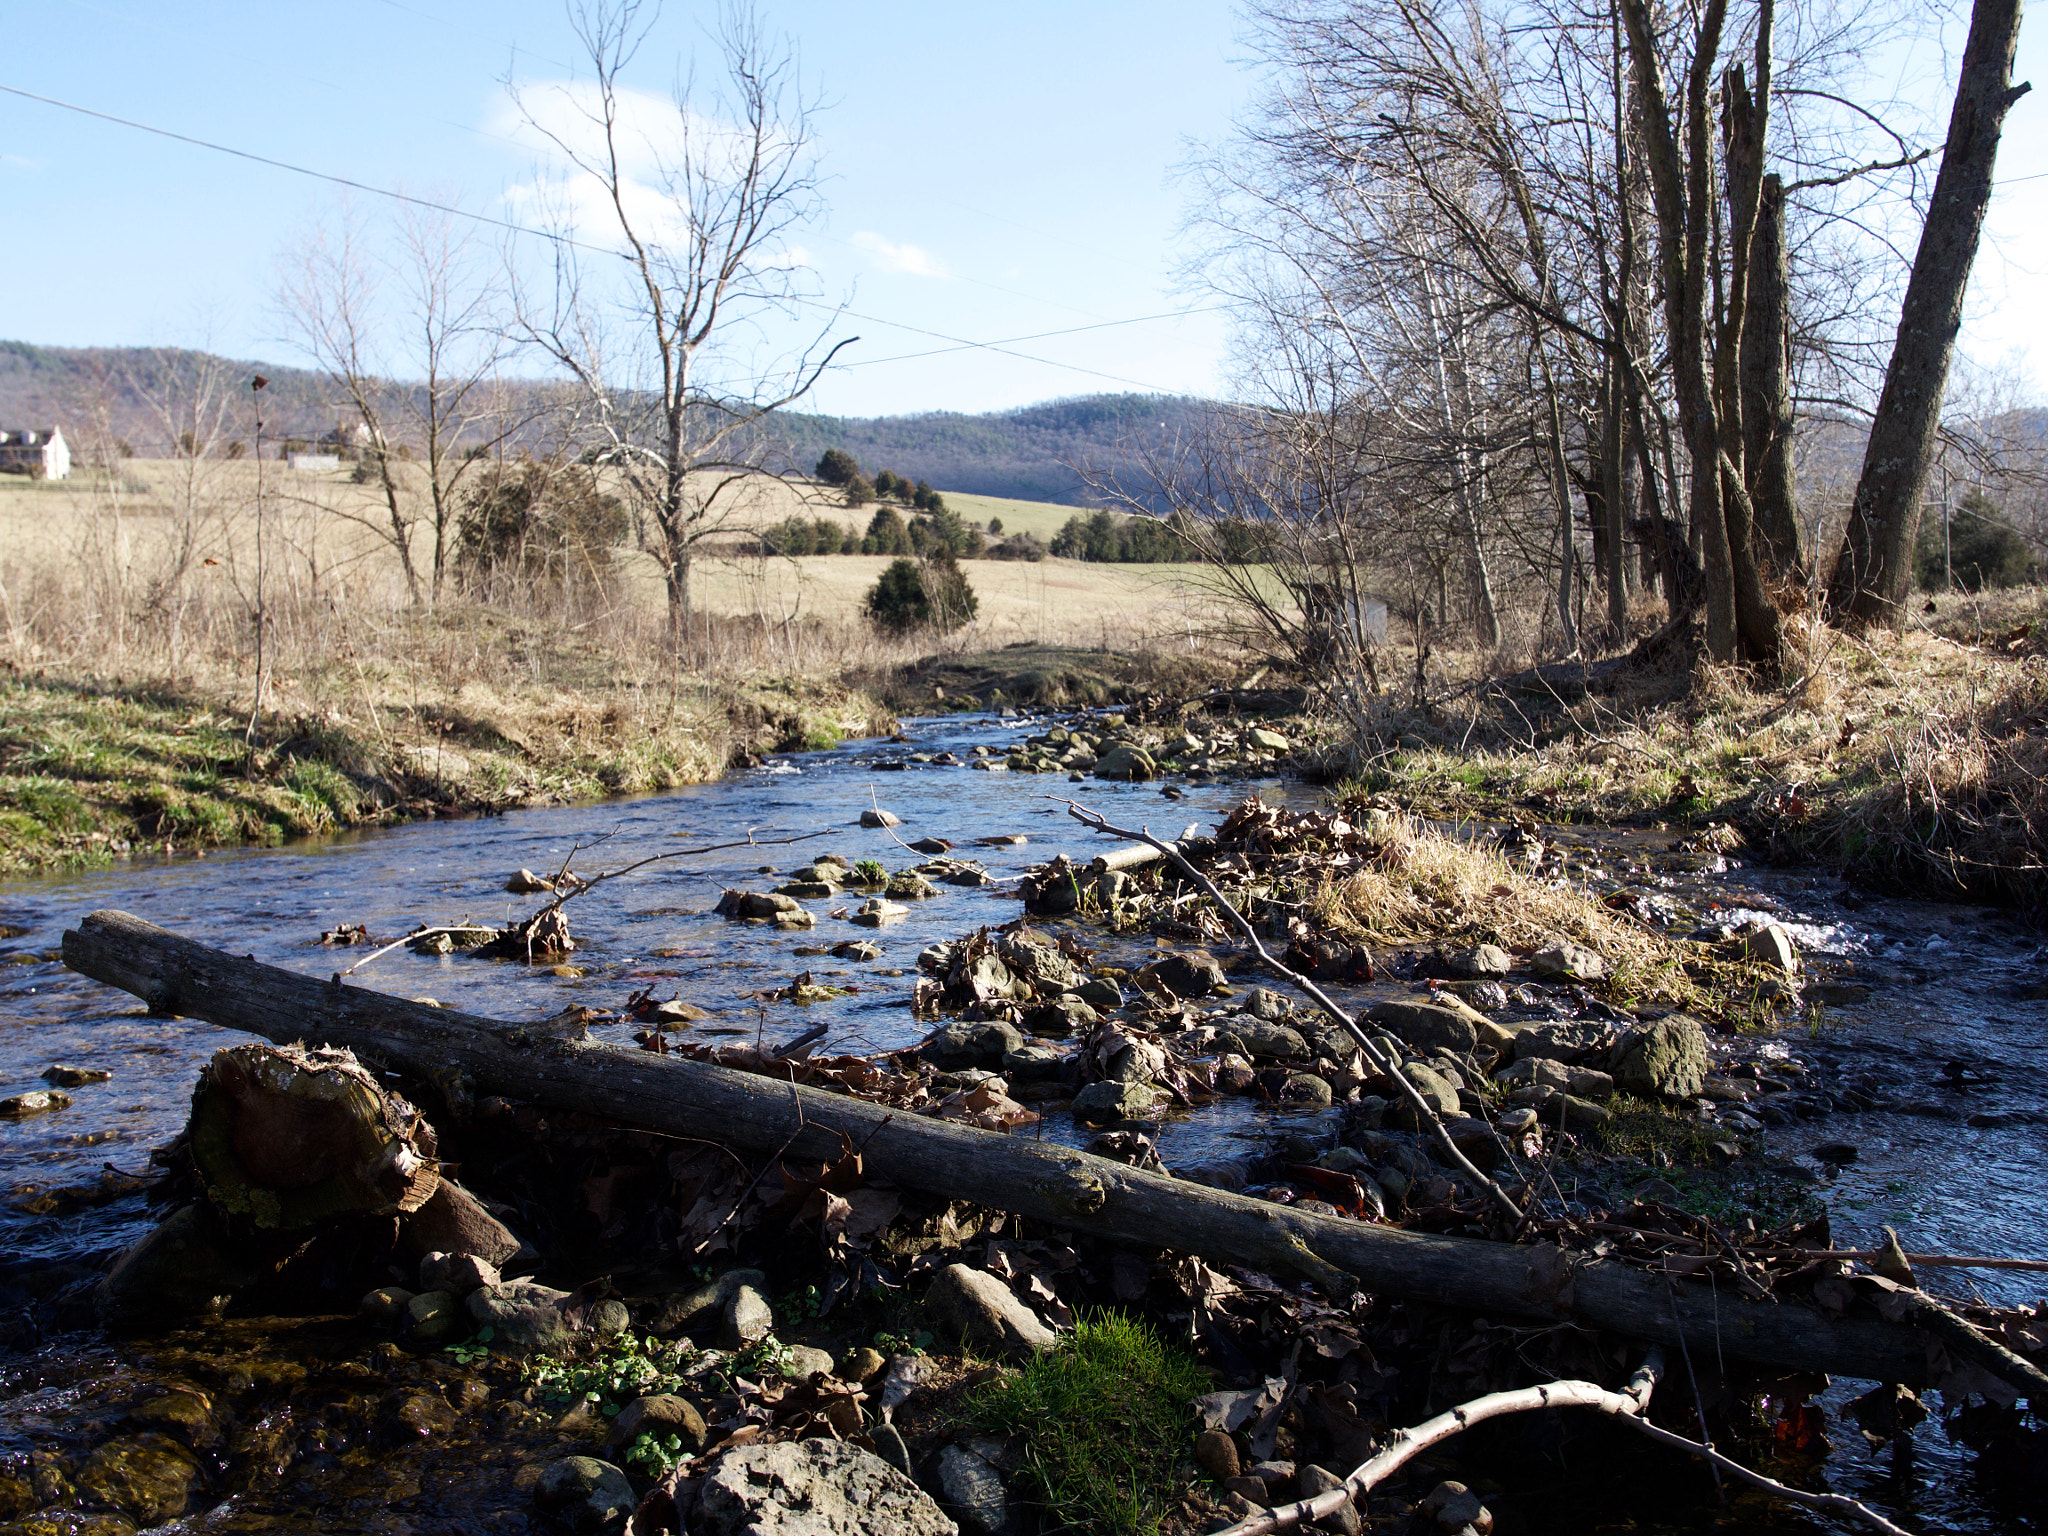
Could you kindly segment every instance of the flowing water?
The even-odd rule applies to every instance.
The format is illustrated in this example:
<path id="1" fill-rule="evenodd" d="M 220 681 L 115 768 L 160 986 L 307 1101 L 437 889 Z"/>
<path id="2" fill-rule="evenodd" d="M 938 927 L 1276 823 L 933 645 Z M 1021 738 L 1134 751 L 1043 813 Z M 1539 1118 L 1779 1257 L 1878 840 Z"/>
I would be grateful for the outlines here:
<path id="1" fill-rule="evenodd" d="M 541 1018 L 573 1003 L 616 1009 L 643 987 L 708 1010 L 695 1035 L 783 1040 L 823 1022 L 819 1054 L 898 1049 L 926 1032 L 908 1008 L 920 948 L 1018 915 L 1014 876 L 1061 851 L 1084 858 L 1099 849 L 1055 797 L 1071 792 L 1115 821 L 1170 835 L 1213 824 L 1248 791 L 1307 800 L 1315 791 L 1258 778 L 1176 785 L 1185 798 L 1164 798 L 1159 785 L 1086 782 L 907 762 L 909 756 L 1008 744 L 1029 722 L 971 717 L 907 722 L 910 745 L 867 743 L 784 759 L 718 783 L 632 801 L 415 825 L 273 850 L 237 851 L 0 886 L 0 1097 L 44 1086 L 39 1075 L 55 1061 L 111 1072 L 110 1081 L 71 1089 L 70 1109 L 0 1126 L 0 1158 L 13 1191 L 91 1183 L 105 1167 L 135 1171 L 182 1126 L 196 1073 L 213 1050 L 241 1038 L 199 1022 L 148 1018 L 133 1000 L 67 973 L 55 959 L 61 933 L 94 908 L 123 908 L 198 941 L 320 976 L 359 960 L 364 951 L 321 947 L 321 932 L 352 923 L 391 939 L 422 923 L 513 921 L 543 900 L 502 890 L 512 870 L 572 867 L 586 876 L 676 850 L 756 838 L 759 845 L 673 858 L 604 884 L 567 906 L 578 947 L 566 969 L 394 949 L 355 974 L 360 984 L 502 1018 Z M 1778 870 L 1657 874 L 1670 834 L 1557 832 L 1583 866 L 1663 890 L 1711 922 L 1762 914 L 1792 924 L 1813 971 L 1841 989 L 1774 1045 L 1813 1067 L 1829 1112 L 1767 1132 L 1766 1155 L 1811 1166 L 1834 1215 L 1838 1243 L 1868 1245 L 1882 1224 L 1897 1227 L 1907 1249 L 2048 1258 L 2041 1192 L 2048 1151 L 2048 1002 L 2030 994 L 2048 977 L 2039 939 L 1996 912 L 1861 897 L 1837 880 Z M 723 888 L 768 889 L 821 852 L 879 860 L 894 872 L 921 862 L 886 831 L 858 828 L 859 812 L 875 803 L 901 817 L 900 838 L 945 837 L 997 878 L 981 890 L 950 887 L 879 931 L 856 928 L 815 901 L 816 930 L 788 932 L 730 922 L 711 911 Z M 1973 1462 L 1934 1431 L 1921 1432 L 1916 1461 L 1838 1450 L 1831 1482 L 1940 1529 L 2036 1528 L 1978 1488 Z M 18 1199 L 0 1207 L 0 1280 L 91 1263 L 141 1230 L 141 1202 L 130 1198 L 56 1217 L 30 1214 Z M 1240 1098 L 1164 1124 L 1159 1148 L 1168 1165 L 1234 1151 L 1263 1135 L 1269 1116 Z M 2048 1295 L 2048 1275 L 1944 1270 L 1929 1281 L 2012 1303 Z M 806 969 L 848 995 L 806 1007 L 755 999 Z M 854 937 L 873 937 L 885 952 L 868 964 L 795 953 Z M 1042 1134 L 1085 1142 L 1070 1120 L 1052 1115 Z M 1103 958 L 1125 962 L 1145 944 L 1107 942 Z M 629 1039 L 631 1024 L 598 1025 L 600 1037 Z"/>

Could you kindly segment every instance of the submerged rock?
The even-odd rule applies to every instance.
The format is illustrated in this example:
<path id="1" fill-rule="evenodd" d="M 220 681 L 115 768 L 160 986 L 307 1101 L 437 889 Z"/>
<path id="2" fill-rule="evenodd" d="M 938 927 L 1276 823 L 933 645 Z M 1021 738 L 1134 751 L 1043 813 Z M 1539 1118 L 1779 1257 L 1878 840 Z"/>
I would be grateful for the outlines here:
<path id="1" fill-rule="evenodd" d="M 1147 1084 L 1128 1081 L 1100 1081 L 1084 1087 L 1072 1100 L 1072 1111 L 1076 1119 L 1088 1124 L 1107 1124 L 1137 1117 L 1156 1107 L 1164 1097 L 1161 1091 Z"/>
<path id="2" fill-rule="evenodd" d="M 198 1463 L 187 1449 L 164 1434 L 147 1432 L 110 1440 L 95 1448 L 76 1475 L 77 1488 L 90 1502 L 116 1507 L 144 1526 L 153 1526 L 183 1514 L 202 1474 Z"/>

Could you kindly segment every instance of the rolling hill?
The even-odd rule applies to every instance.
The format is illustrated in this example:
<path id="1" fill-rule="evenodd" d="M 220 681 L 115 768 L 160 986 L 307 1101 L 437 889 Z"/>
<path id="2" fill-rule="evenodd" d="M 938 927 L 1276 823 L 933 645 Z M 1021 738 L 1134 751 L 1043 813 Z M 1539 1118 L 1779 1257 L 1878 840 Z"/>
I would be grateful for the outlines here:
<path id="1" fill-rule="evenodd" d="M 775 434 L 798 466 L 807 469 L 827 447 L 844 448 L 870 472 L 883 467 L 949 491 L 1015 500 L 1084 504 L 1085 488 L 1072 463 L 1124 467 L 1140 444 L 1160 442 L 1193 424 L 1204 405 L 1188 398 L 1126 394 L 1075 397 L 994 413 L 933 412 L 891 417 L 839 417 L 793 412 L 778 414 Z M 52 347 L 0 340 L 0 426 L 62 425 L 78 452 L 90 435 L 89 424 L 103 411 L 109 436 L 126 441 L 143 457 L 167 456 L 182 425 L 166 404 L 189 399 L 195 382 L 205 378 L 226 395 L 225 435 L 246 437 L 250 418 L 247 381 L 258 372 L 270 380 L 264 402 L 265 436 L 314 436 L 345 418 L 327 382 L 316 372 L 182 349 Z"/>

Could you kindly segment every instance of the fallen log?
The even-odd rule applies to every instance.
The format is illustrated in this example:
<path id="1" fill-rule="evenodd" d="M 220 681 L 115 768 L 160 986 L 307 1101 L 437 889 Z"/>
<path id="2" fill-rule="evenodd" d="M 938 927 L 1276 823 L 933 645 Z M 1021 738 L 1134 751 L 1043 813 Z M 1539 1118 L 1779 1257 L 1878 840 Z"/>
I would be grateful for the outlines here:
<path id="1" fill-rule="evenodd" d="M 862 1147 L 867 1172 L 902 1186 L 999 1209 L 1069 1230 L 1305 1279 L 1339 1296 L 1356 1290 L 1508 1317 L 1561 1322 L 1758 1362 L 1907 1385 L 1928 1383 L 1929 1342 L 1911 1329 L 1876 1317 L 1829 1318 L 1799 1303 L 1755 1303 L 1538 1243 L 1509 1243 L 1418 1233 L 1313 1214 L 1200 1186 L 1044 1142 L 983 1131 L 757 1075 L 581 1038 L 557 1021 L 520 1025 L 437 1008 L 231 956 L 119 911 L 99 911 L 63 936 L 63 961 L 76 972 L 134 994 L 157 1013 L 192 1017 L 283 1043 L 302 1041 L 348 1047 L 369 1061 L 472 1096 L 496 1094 L 658 1131 L 795 1157 L 830 1161 L 842 1152 L 842 1132 Z"/>
<path id="2" fill-rule="evenodd" d="M 1168 856 L 1162 849 L 1154 845 L 1140 842 L 1131 844 L 1096 855 L 1090 862 L 1090 872 L 1098 876 L 1113 871 L 1126 871 L 1159 862 Z M 1205 857 L 1214 852 L 1217 845 L 1212 837 L 1191 836 L 1172 845 L 1188 858 Z"/>

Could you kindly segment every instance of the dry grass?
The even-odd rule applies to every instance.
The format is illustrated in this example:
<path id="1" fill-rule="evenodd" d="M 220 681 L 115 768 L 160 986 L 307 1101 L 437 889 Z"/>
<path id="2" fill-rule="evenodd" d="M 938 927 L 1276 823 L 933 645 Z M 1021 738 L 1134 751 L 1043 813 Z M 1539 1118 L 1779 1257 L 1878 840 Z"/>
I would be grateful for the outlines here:
<path id="1" fill-rule="evenodd" d="M 1329 882 L 1319 903 L 1320 915 L 1336 932 L 1386 948 L 1420 944 L 1466 947 L 1486 942 L 1525 954 L 1561 937 L 1596 952 L 1607 963 L 1611 992 L 1619 998 L 1700 1005 L 1705 999 L 1695 973 L 1702 969 L 1701 953 L 1608 908 L 1580 888 L 1536 879 L 1509 863 L 1490 842 L 1462 840 L 1399 812 L 1375 811 L 1363 823 L 1373 853 L 1364 867 Z M 1722 996 L 1740 996 L 1731 967 L 1714 966 Z"/>
<path id="2" fill-rule="evenodd" d="M 1904 631 L 1857 637 L 1794 620 L 1803 671 L 1783 688 L 1760 689 L 1741 671 L 1703 667 L 1686 676 L 1622 676 L 1613 687 L 1583 693 L 1530 680 L 1469 681 L 1433 712 L 1405 712 L 1347 765 L 1357 786 L 1441 816 L 1484 816 L 1528 812 L 1559 821 L 1696 827 L 1732 822 L 1755 848 L 1786 858 L 1827 861 L 1879 884 L 1929 894 L 2004 900 L 2038 908 L 2048 890 L 2048 592 L 2027 589 L 1943 601 L 1934 615 L 1916 611 Z"/>

